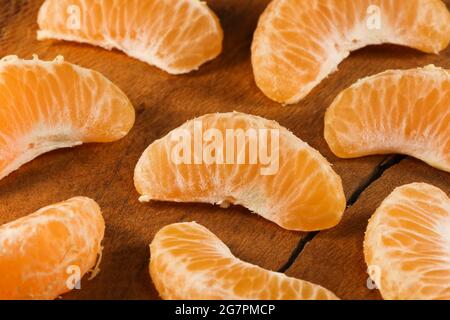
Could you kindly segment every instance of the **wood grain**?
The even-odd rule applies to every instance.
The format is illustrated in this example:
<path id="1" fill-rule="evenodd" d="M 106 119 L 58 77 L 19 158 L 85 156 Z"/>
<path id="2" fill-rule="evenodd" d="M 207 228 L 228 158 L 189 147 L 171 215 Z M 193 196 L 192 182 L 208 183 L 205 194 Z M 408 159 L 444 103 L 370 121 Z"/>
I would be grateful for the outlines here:
<path id="1" fill-rule="evenodd" d="M 32 0 L 0 0 L 0 56 L 15 54 L 23 58 L 30 58 L 35 52 L 42 59 L 51 59 L 60 54 L 68 61 L 99 71 L 113 81 L 129 96 L 137 111 L 137 119 L 134 129 L 123 140 L 109 144 L 94 144 L 48 153 L 31 162 L 0 182 L 0 224 L 28 214 L 43 206 L 78 195 L 89 196 L 96 200 L 102 208 L 107 224 L 101 273 L 92 281 L 83 280 L 82 289 L 65 295 L 65 299 L 154 299 L 158 297 L 147 271 L 149 257 L 148 246 L 156 232 L 165 225 L 181 221 L 196 221 L 211 229 L 225 242 L 239 258 L 276 271 L 285 264 L 305 234 L 286 231 L 240 207 L 233 207 L 227 210 L 207 205 L 162 203 L 140 204 L 132 180 L 134 167 L 141 154 L 148 145 L 185 121 L 204 114 L 214 112 L 240 111 L 276 120 L 319 151 L 333 164 L 335 170 L 341 175 L 347 197 L 351 196 L 368 178 L 385 157 L 379 156 L 350 160 L 339 159 L 331 153 L 323 137 L 323 117 L 326 109 L 338 93 L 358 79 L 387 69 L 416 67 L 432 63 L 449 68 L 449 51 L 440 56 L 424 54 L 410 49 L 392 46 L 371 47 L 358 51 L 340 65 L 340 70 L 321 83 L 308 97 L 295 106 L 283 107 L 269 100 L 259 91 L 254 82 L 250 60 L 250 45 L 257 20 L 269 0 L 212 0 L 207 2 L 219 16 L 225 32 L 224 52 L 219 58 L 204 66 L 198 72 L 181 76 L 172 76 L 116 51 L 107 51 L 93 46 L 57 41 L 37 42 L 36 37 L 37 26 L 36 22 L 37 12 L 42 1 Z M 296 275 L 312 276 L 300 271 L 310 265 L 300 258 L 290 272 Z M 333 283 L 327 274 L 317 273 L 316 281 L 333 289 Z M 420 168 L 420 163 L 414 163 L 410 169 L 414 171 L 415 165 Z M 341 247 L 342 255 L 348 249 Z M 387 194 L 388 188 L 382 190 Z"/>
<path id="2" fill-rule="evenodd" d="M 367 285 L 369 278 L 366 272 L 367 267 L 364 261 L 363 250 L 363 240 L 368 221 L 379 205 L 396 187 L 415 182 L 424 182 L 437 186 L 450 195 L 450 174 L 435 169 L 416 159 L 408 158 L 387 170 L 381 178 L 375 182 L 366 190 L 352 207 L 348 209 L 341 224 L 330 230 L 320 232 L 312 241 L 308 243 L 288 272 L 287 274 L 324 285 L 342 299 L 381 299 L 378 291 L 369 289 Z"/>

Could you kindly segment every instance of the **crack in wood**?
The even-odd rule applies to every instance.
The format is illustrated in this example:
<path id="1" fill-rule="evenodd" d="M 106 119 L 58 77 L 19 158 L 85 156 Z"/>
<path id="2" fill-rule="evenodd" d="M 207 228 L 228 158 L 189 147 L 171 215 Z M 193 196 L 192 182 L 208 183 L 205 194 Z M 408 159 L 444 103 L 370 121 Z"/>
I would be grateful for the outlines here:
<path id="1" fill-rule="evenodd" d="M 287 262 L 280 268 L 276 271 L 283 273 L 289 269 L 303 250 L 307 243 L 314 239 L 314 238 L 319 232 L 317 231 L 315 232 L 310 232 L 306 234 L 306 236 L 301 239 L 298 243 L 296 247 L 292 252 Z"/>
<path id="2" fill-rule="evenodd" d="M 360 197 L 363 192 L 379 179 L 381 178 L 384 172 L 396 165 L 406 158 L 406 156 L 402 155 L 387 156 L 381 163 L 376 166 L 374 170 L 371 174 L 355 191 L 350 197 L 347 201 L 347 209 L 354 205 Z M 315 238 L 321 231 L 316 231 L 307 233 L 305 237 L 302 238 L 292 252 L 288 260 L 278 271 L 283 273 L 287 271 L 293 264 L 299 256 L 307 244 Z"/>
<path id="3" fill-rule="evenodd" d="M 384 159 L 374 170 L 367 180 L 361 184 L 350 197 L 347 202 L 347 209 L 354 205 L 357 201 L 361 195 L 369 186 L 380 178 L 386 170 L 398 164 L 407 157 L 403 155 L 393 155 L 395 156 L 390 156 Z"/>

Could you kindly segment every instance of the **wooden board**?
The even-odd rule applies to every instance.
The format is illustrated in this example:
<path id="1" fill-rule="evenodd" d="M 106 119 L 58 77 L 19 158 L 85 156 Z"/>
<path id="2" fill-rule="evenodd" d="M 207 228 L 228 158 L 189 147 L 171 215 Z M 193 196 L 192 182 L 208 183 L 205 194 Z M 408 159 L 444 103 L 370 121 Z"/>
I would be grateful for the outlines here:
<path id="1" fill-rule="evenodd" d="M 379 156 L 350 160 L 339 159 L 332 154 L 323 138 L 323 117 L 326 109 L 339 92 L 360 78 L 392 68 L 411 68 L 432 63 L 450 68 L 450 49 L 440 55 L 428 55 L 406 48 L 391 46 L 370 47 L 356 52 L 340 65 L 340 70 L 321 83 L 306 99 L 294 106 L 283 107 L 267 99 L 254 84 L 250 59 L 250 45 L 257 20 L 269 0 L 209 0 L 209 5 L 219 16 L 225 32 L 224 52 L 219 58 L 204 66 L 197 72 L 182 76 L 172 76 L 116 51 L 108 51 L 91 46 L 65 42 L 36 40 L 37 12 L 42 1 L 34 0 L 0 0 L 0 56 L 15 54 L 23 58 L 31 58 L 31 54 L 38 54 L 41 59 L 51 59 L 60 54 L 68 61 L 99 71 L 118 85 L 129 96 L 137 111 L 136 125 L 127 137 L 116 143 L 86 145 L 72 149 L 59 150 L 42 156 L 0 181 L 0 223 L 4 223 L 28 214 L 43 206 L 78 195 L 90 196 L 102 206 L 107 226 L 101 272 L 93 281 L 82 280 L 82 289 L 63 296 L 67 299 L 154 299 L 158 298 L 147 271 L 149 256 L 148 245 L 157 231 L 165 225 L 181 221 L 196 221 L 211 229 L 242 259 L 273 270 L 286 269 L 295 261 L 288 273 L 309 277 L 300 270 L 313 266 L 296 258 L 303 244 L 311 235 L 286 231 L 240 207 L 233 207 L 226 210 L 207 205 L 162 203 L 140 204 L 132 180 L 134 167 L 144 149 L 152 142 L 193 117 L 212 112 L 240 111 L 276 120 L 321 152 L 333 165 L 342 178 L 347 197 L 353 201 L 373 179 L 385 169 L 381 164 L 387 157 Z M 336 287 L 326 274 L 318 272 L 316 281 L 331 288 Z M 349 292 L 356 289 L 350 283 L 345 289 Z M 363 225 L 358 225 L 354 232 L 362 232 Z M 366 208 L 369 213 L 375 203 L 369 203 Z M 410 169 L 420 168 L 420 163 L 414 163 Z M 342 252 L 355 249 L 339 248 Z M 390 189 L 386 186 L 384 194 Z"/>
<path id="2" fill-rule="evenodd" d="M 406 158 L 396 165 L 387 170 L 380 179 L 371 184 L 354 205 L 348 209 L 341 223 L 335 228 L 321 232 L 312 239 L 305 247 L 286 274 L 324 285 L 343 299 L 381 299 L 379 291 L 375 289 L 366 272 L 367 267 L 364 261 L 363 250 L 363 240 L 368 221 L 379 205 L 396 187 L 415 182 L 425 182 L 436 186 L 450 194 L 450 174 L 433 169 L 424 163 L 412 158 Z"/>

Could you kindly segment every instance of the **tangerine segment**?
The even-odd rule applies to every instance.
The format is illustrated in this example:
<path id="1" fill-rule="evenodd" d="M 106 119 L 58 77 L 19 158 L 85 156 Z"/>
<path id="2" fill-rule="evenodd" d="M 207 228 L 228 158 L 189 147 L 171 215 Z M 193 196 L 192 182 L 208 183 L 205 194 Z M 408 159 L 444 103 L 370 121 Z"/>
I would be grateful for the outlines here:
<path id="1" fill-rule="evenodd" d="M 364 243 L 365 260 L 371 271 L 371 276 L 385 299 L 411 299 L 415 300 L 450 299 L 450 200 L 446 194 L 438 188 L 424 183 L 413 183 L 396 189 L 386 198 L 369 221 Z"/>
<path id="2" fill-rule="evenodd" d="M 38 40 L 53 39 L 73 41 L 95 45 L 108 49 L 116 48 L 124 52 L 128 55 L 155 66 L 172 74 L 182 74 L 198 69 L 202 64 L 217 57 L 222 49 L 223 32 L 217 17 L 208 7 L 206 3 L 198 0 L 46 0 L 39 11 L 38 21 L 39 27 Z"/>
<path id="3" fill-rule="evenodd" d="M 101 251 L 101 244 L 104 234 L 105 224 L 99 207 L 95 201 L 84 197 L 77 197 L 66 201 L 45 207 L 28 216 L 6 224 L 0 227 L 0 299 L 53 299 L 71 290 L 78 280 L 96 265 L 97 257 Z"/>
<path id="4" fill-rule="evenodd" d="M 348 0 L 273 0 L 260 18 L 252 45 L 252 64 L 257 85 L 268 97 L 280 103 L 289 104 L 295 103 L 304 98 L 315 87 L 332 72 L 336 71 L 340 62 L 349 56 L 350 52 L 369 45 L 389 43 L 407 46 L 429 53 L 437 53 L 446 48 L 450 41 L 450 14 L 442 0 Z"/>
<path id="5" fill-rule="evenodd" d="M 211 114 L 189 121 L 163 138 L 154 142 L 145 150 L 136 167 L 134 179 L 136 188 L 141 195 L 140 200 L 144 202 L 155 200 L 183 202 L 202 202 L 226 206 L 230 203 L 243 206 L 286 229 L 304 231 L 319 230 L 333 227 L 341 220 L 346 204 L 340 177 L 332 169 L 329 163 L 321 154 L 274 121 L 270 121 L 260 117 L 235 112 Z M 179 153 L 179 133 L 185 133 L 189 138 L 184 145 L 188 147 Z M 184 158 L 188 153 L 192 153 L 179 162 L 173 155 L 180 153 Z"/>
<path id="6" fill-rule="evenodd" d="M 340 93 L 328 110 L 325 117 L 325 138 L 332 151 L 338 156 L 344 158 L 351 158 L 376 154 L 400 153 L 418 158 L 439 169 L 450 172 L 450 71 L 429 66 L 424 68 L 401 71 L 388 71 L 359 81 L 349 88 Z"/>
<path id="7" fill-rule="evenodd" d="M 150 246 L 150 253 L 151 257 L 149 268 L 151 277 L 158 291 L 163 299 L 178 300 L 201 300 L 205 299 L 224 300 L 335 300 L 339 299 L 331 292 L 320 286 L 301 280 L 288 277 L 281 273 L 273 272 L 240 260 L 233 255 L 224 243 L 206 228 L 196 223 L 179 223 L 166 226 L 157 233 Z"/>
<path id="8" fill-rule="evenodd" d="M 6 176 L 27 162 L 46 152 L 59 148 L 76 146 L 86 142 L 109 142 L 117 140 L 126 135 L 133 126 L 135 117 L 135 111 L 128 98 L 120 89 L 98 72 L 82 68 L 66 62 L 60 56 L 53 62 L 40 61 L 36 57 L 32 60 L 22 60 L 14 56 L 9 56 L 0 60 L 0 179 Z"/>

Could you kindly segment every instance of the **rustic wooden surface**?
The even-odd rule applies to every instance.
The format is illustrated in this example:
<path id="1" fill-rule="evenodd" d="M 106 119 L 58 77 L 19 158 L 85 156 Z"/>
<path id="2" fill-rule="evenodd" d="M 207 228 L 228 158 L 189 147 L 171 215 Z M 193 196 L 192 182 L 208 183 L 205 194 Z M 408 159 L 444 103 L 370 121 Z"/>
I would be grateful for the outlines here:
<path id="1" fill-rule="evenodd" d="M 363 289 L 366 276 L 361 254 L 361 237 L 365 229 L 367 219 L 384 197 L 396 186 L 414 180 L 434 183 L 450 193 L 449 176 L 414 160 L 404 160 L 397 165 L 399 158 L 377 156 L 351 160 L 338 159 L 330 151 L 323 138 L 323 118 L 325 110 L 339 92 L 360 78 L 393 68 L 411 68 L 433 63 L 450 69 L 450 48 L 440 55 L 427 55 L 410 49 L 393 46 L 368 47 L 355 53 L 340 65 L 340 70 L 322 83 L 305 99 L 295 106 L 283 107 L 267 99 L 254 84 L 250 60 L 250 44 L 257 20 L 269 0 L 208 0 L 209 5 L 218 14 L 225 32 L 224 52 L 221 56 L 194 73 L 182 76 L 172 76 L 116 51 L 108 51 L 88 45 L 54 41 L 37 42 L 36 37 L 36 17 L 41 0 L 0 0 L 0 56 L 15 54 L 23 58 L 30 58 L 35 52 L 42 59 L 51 59 L 60 54 L 69 61 L 101 72 L 128 94 L 137 111 L 137 120 L 134 128 L 127 137 L 116 143 L 86 145 L 72 149 L 58 150 L 42 156 L 0 181 L 0 223 L 5 223 L 30 213 L 43 206 L 78 195 L 89 196 L 96 200 L 102 208 L 107 224 L 101 273 L 92 281 L 82 280 L 82 289 L 65 295 L 64 299 L 154 299 L 158 297 L 147 271 L 149 256 L 148 246 L 157 230 L 168 224 L 183 221 L 196 221 L 211 229 L 242 259 L 273 270 L 287 270 L 288 274 L 314 281 L 331 289 L 344 298 L 370 299 L 379 297 L 376 292 Z M 323 154 L 333 165 L 342 178 L 349 204 L 356 202 L 348 211 L 342 224 L 336 228 L 316 235 L 286 231 L 240 207 L 224 209 L 208 205 L 161 203 L 139 204 L 132 180 L 134 167 L 144 149 L 152 142 L 193 117 L 212 112 L 225 112 L 234 110 L 254 114 L 278 121 Z M 383 171 L 390 167 L 382 178 L 364 191 Z"/>
<path id="2" fill-rule="evenodd" d="M 381 297 L 378 291 L 374 290 L 371 282 L 366 272 L 367 267 L 364 261 L 363 250 L 363 240 L 368 220 L 385 198 L 398 186 L 416 182 L 424 182 L 437 186 L 449 194 L 450 188 L 450 174 L 432 169 L 424 163 L 412 158 L 406 158 L 396 165 L 385 171 L 382 177 L 370 185 L 353 206 L 348 209 L 342 222 L 335 228 L 321 232 L 312 239 L 305 247 L 287 273 L 291 276 L 297 277 L 324 285 L 343 299 L 380 299 Z"/>

